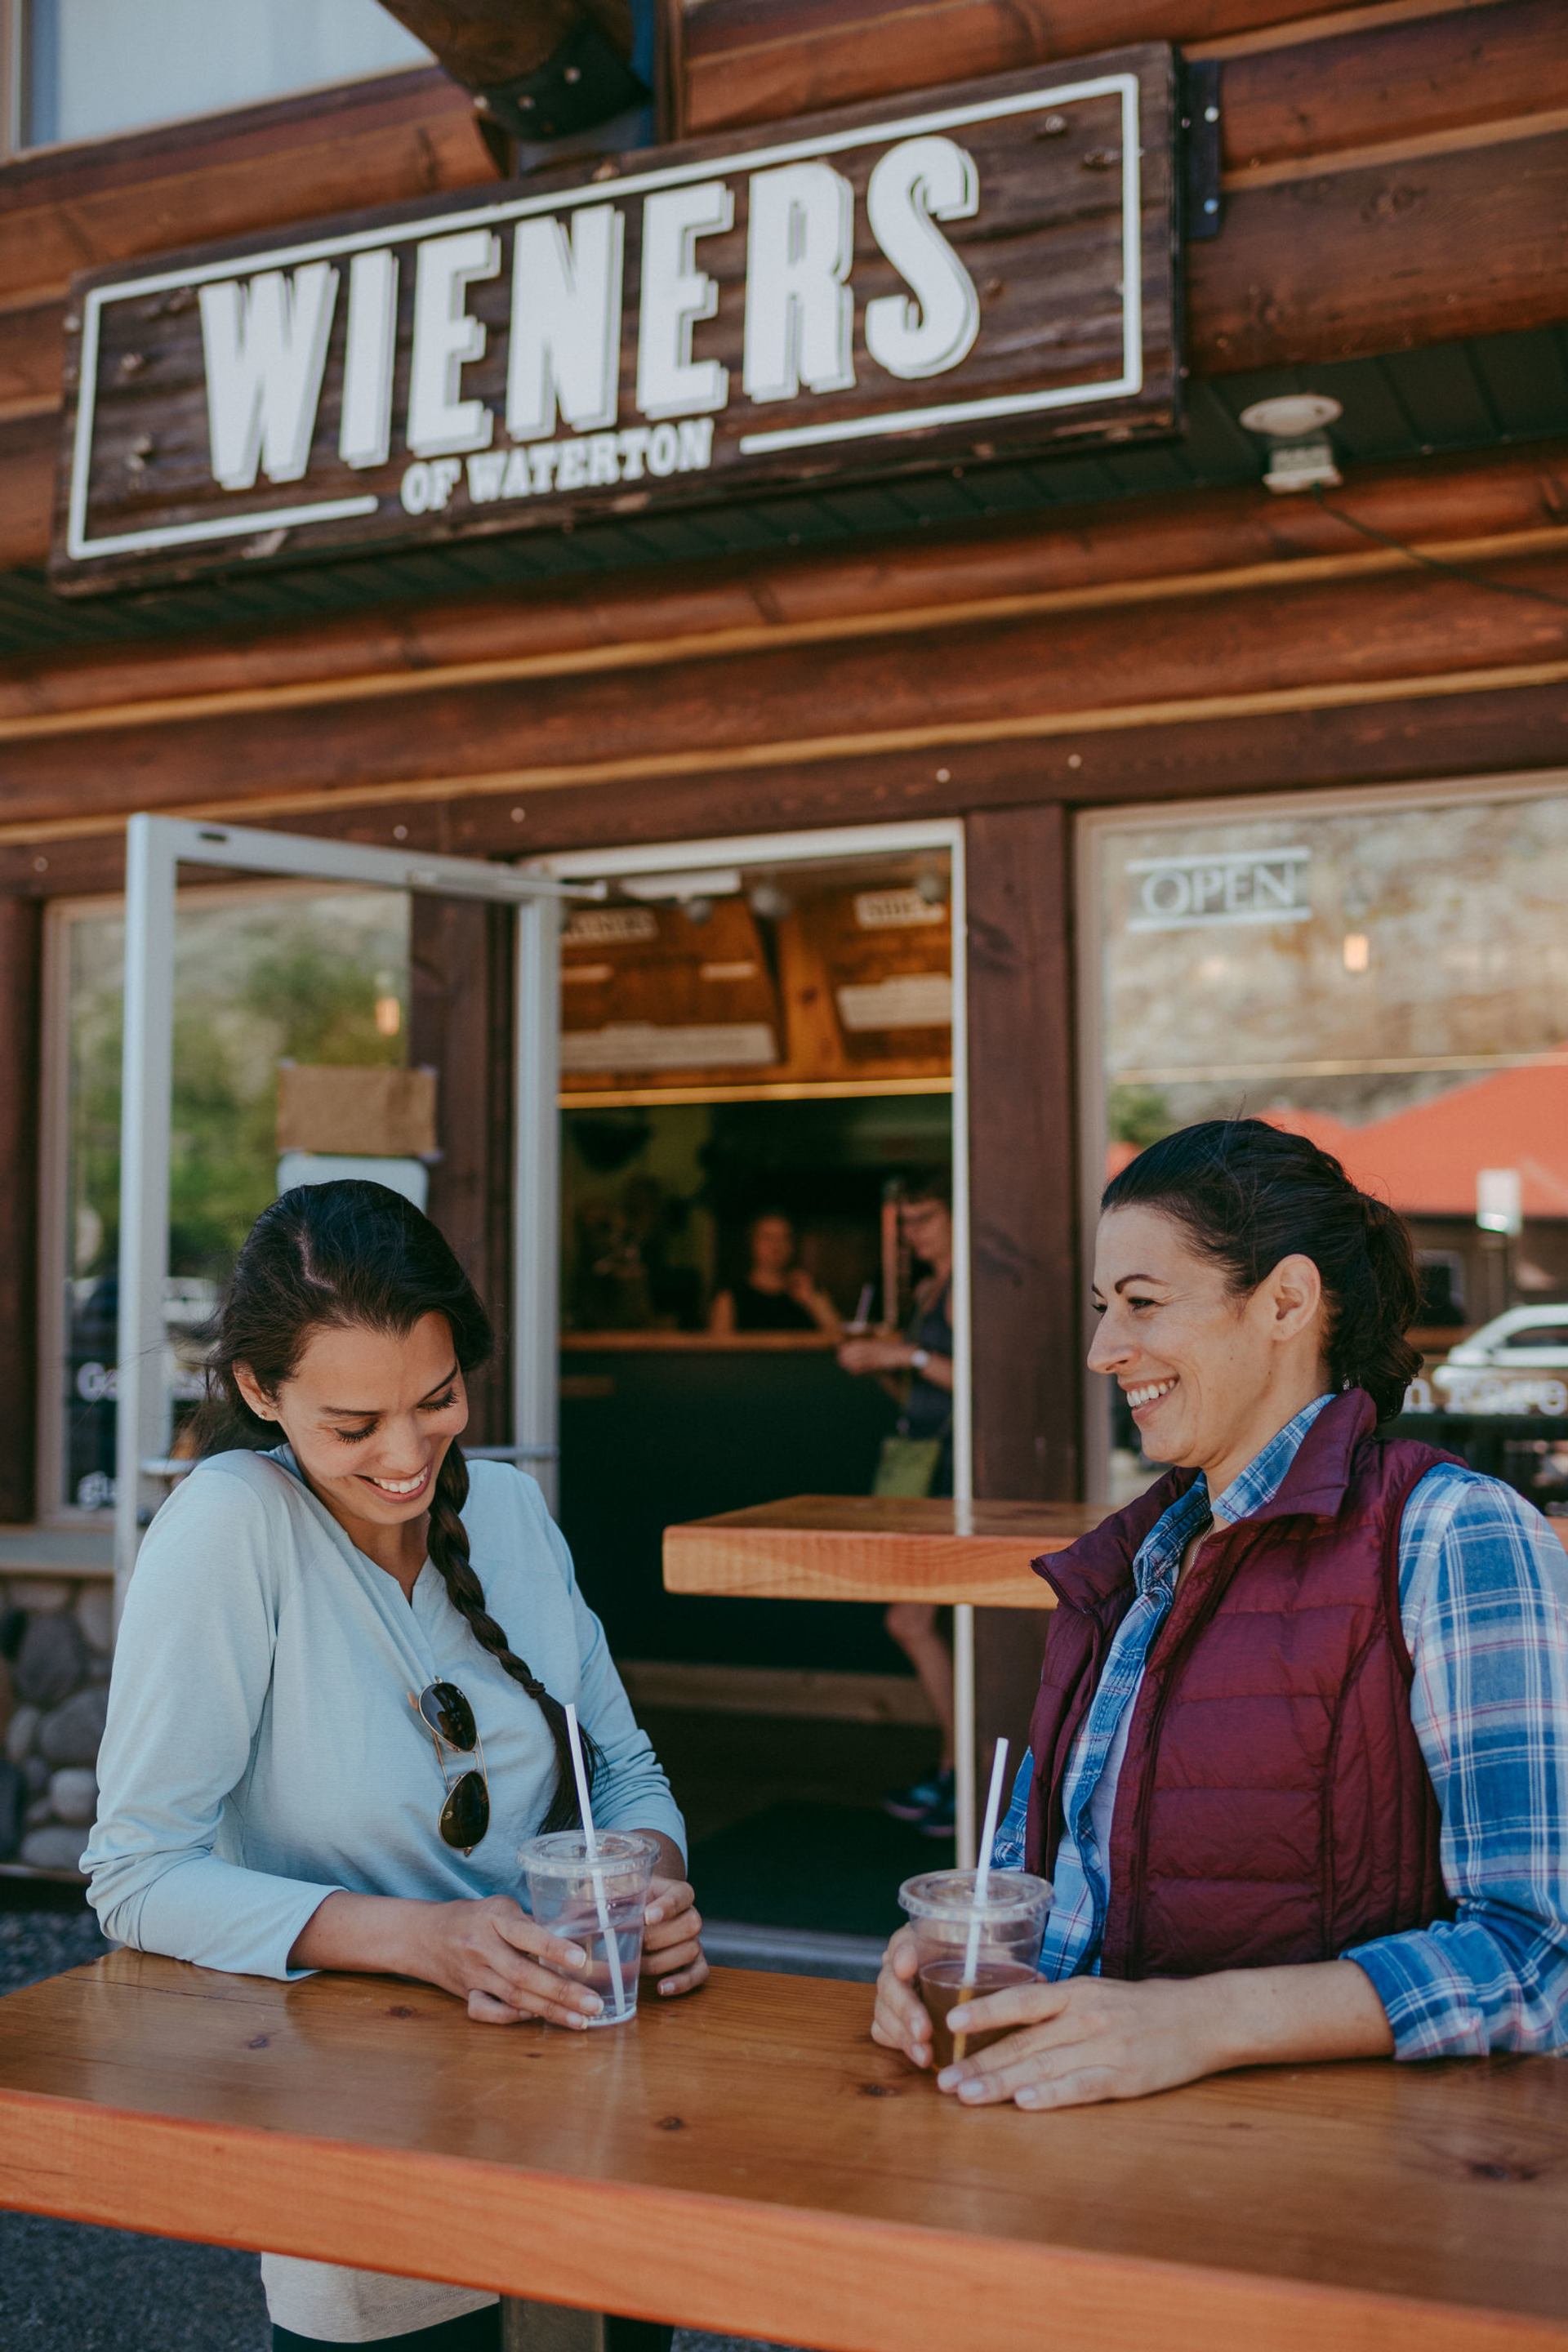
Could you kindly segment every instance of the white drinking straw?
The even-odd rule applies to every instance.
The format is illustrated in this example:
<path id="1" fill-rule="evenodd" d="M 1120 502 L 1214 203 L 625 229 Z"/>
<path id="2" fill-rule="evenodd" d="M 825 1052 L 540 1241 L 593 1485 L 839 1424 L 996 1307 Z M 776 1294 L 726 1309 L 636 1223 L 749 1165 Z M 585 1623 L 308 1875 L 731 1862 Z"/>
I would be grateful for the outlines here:
<path id="1" fill-rule="evenodd" d="M 611 1929 L 602 1869 L 598 1854 L 578 1719 L 574 1703 L 566 1702 L 565 1714 L 588 1867 L 594 1891 L 599 1927 L 604 1936 L 611 1975 L 616 2018 L 626 2015 L 626 1992 L 617 1940 Z"/>
<path id="2" fill-rule="evenodd" d="M 996 1739 L 996 1754 L 992 1759 L 992 1785 L 985 1800 L 985 1828 L 980 1831 L 980 1864 L 975 1872 L 975 1893 L 969 1920 L 969 1943 L 963 1946 L 963 1975 L 959 1979 L 959 1999 L 965 2002 L 975 1988 L 975 1970 L 980 1965 L 980 1912 L 985 1909 L 985 1895 L 989 1895 L 992 1871 L 992 1846 L 996 1841 L 996 1813 L 1002 1811 L 1002 1773 L 1006 1770 L 1006 1738 Z M 963 2034 L 954 2034 L 952 2048 L 955 2059 L 963 2056 Z"/>

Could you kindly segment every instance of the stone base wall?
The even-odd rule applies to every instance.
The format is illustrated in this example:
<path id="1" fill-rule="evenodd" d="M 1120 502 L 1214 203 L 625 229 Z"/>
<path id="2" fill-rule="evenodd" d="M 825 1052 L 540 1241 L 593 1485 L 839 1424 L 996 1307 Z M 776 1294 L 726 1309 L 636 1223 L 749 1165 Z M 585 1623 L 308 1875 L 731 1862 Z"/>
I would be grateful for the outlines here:
<path id="1" fill-rule="evenodd" d="M 18 1862 L 38 1869 L 76 1870 L 95 1815 L 98 1791 L 95 1765 L 105 1720 L 112 1633 L 112 1586 L 108 1579 L 0 1576 L 0 1862 Z"/>

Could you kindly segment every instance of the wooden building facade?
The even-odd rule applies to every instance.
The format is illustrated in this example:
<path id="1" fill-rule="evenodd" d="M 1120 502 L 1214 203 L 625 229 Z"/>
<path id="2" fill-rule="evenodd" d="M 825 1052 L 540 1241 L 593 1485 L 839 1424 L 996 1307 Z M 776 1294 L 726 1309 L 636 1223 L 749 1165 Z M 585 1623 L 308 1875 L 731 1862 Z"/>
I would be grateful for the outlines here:
<path id="1" fill-rule="evenodd" d="M 0 165 L 0 1521 L 29 1524 L 43 1511 L 36 1471 L 45 908 L 121 886 L 125 818 L 141 809 L 495 859 L 942 817 L 962 820 L 966 874 L 975 1484 L 981 1495 L 1068 1499 L 1083 1491 L 1084 1074 L 1100 1017 L 1086 1000 L 1083 821 L 1119 810 L 1247 806 L 1261 796 L 1544 782 L 1568 767 L 1568 17 L 1563 0 L 692 0 L 664 14 L 663 139 L 719 139 L 1146 43 L 1169 44 L 1218 152 L 1190 184 L 1179 281 L 1185 424 L 1151 444 L 1000 451 L 845 494 L 806 482 L 569 528 L 235 567 L 182 583 L 63 595 L 45 571 L 57 499 L 71 280 L 80 272 L 498 184 L 498 152 L 466 89 L 432 68 Z M 412 1052 L 443 1069 L 442 1136 L 430 1204 L 483 1287 L 505 1284 L 505 924 L 494 909 L 420 903 L 415 913 Z M 1237 422 L 1250 401 L 1306 391 L 1338 402 L 1332 492 L 1289 498 L 1264 487 L 1265 445 Z M 998 1617 L 982 1627 L 983 1722 L 1016 1707 L 1019 1643 Z"/>

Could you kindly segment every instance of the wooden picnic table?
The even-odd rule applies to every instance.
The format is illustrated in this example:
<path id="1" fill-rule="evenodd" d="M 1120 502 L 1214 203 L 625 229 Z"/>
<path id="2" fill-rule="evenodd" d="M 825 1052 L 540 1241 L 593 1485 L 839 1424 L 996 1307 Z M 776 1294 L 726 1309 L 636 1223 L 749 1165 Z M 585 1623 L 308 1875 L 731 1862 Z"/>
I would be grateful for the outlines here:
<path id="1" fill-rule="evenodd" d="M 701 1994 L 598 2033 L 475 2026 L 457 2001 L 425 1987 L 370 1977 L 321 1976 L 286 1986 L 121 1953 L 0 2000 L 0 2204 L 96 2222 L 471 2284 L 512 2295 L 849 2352 L 1525 2352 L 1568 2346 L 1568 2068 L 1552 2060 L 1252 2070 L 1139 2102 L 1047 2115 L 962 2110 L 868 2039 L 867 1987 L 721 1970 Z"/>
<path id="2" fill-rule="evenodd" d="M 664 1542 L 664 1582 L 671 1591 L 742 1598 L 889 1601 L 898 1600 L 1048 1610 L 1056 1597 L 1030 1566 L 1036 1556 L 1062 1549 L 1102 1521 L 1106 1512 L 1094 1507 L 996 1500 L 962 1506 L 946 1499 L 800 1496 L 666 1528 Z"/>

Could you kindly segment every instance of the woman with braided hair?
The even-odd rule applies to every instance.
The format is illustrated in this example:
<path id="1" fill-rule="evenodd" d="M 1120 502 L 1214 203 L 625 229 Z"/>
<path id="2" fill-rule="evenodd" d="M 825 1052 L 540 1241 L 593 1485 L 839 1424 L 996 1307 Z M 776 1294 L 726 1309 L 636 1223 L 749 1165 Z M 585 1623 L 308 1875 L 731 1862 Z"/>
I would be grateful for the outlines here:
<path id="1" fill-rule="evenodd" d="M 580 1711 L 598 1826 L 643 1832 L 658 1848 L 647 1916 L 644 1970 L 667 1998 L 694 1990 L 706 1977 L 679 1813 L 535 1482 L 507 1465 L 463 1460 L 468 1383 L 492 1344 L 486 1310 L 440 1233 L 405 1199 L 379 1184 L 344 1181 L 289 1192 L 262 1214 L 240 1253 L 211 1353 L 199 1465 L 160 1511 L 142 1546 L 119 1637 L 102 1751 L 99 1816 L 84 1862 L 104 1932 L 119 1942 L 215 1968 L 285 1979 L 326 1968 L 419 1978 L 457 1996 L 481 2024 L 542 2019 L 581 2031 L 603 2007 L 571 1974 L 586 1956 L 533 1922 L 516 1901 L 518 1845 L 531 1834 L 578 1822 L 563 1705 Z M 376 2343 L 433 2352 L 494 2352 L 500 2336 L 493 2296 L 269 2255 L 261 2258 L 277 2352 L 324 2344 Z"/>

